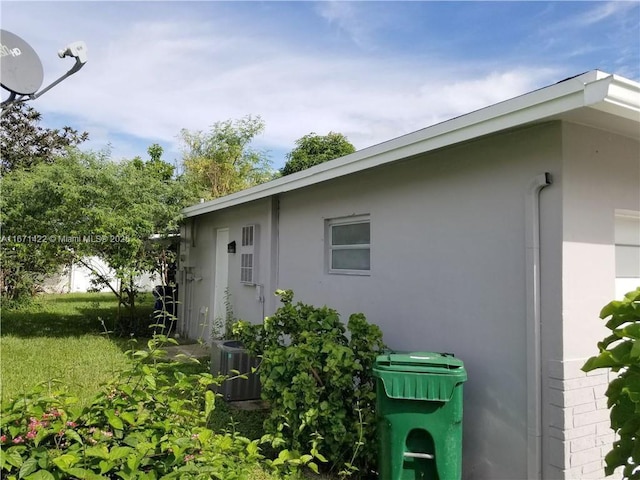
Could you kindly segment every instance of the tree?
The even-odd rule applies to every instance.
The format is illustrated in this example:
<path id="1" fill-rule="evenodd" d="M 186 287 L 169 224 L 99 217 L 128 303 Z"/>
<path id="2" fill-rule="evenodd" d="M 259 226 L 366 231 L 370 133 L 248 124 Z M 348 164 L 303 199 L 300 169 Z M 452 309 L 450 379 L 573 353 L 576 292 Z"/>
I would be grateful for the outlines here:
<path id="1" fill-rule="evenodd" d="M 251 142 L 265 129 L 264 121 L 259 117 L 247 116 L 238 120 L 228 120 L 214 123 L 209 132 L 182 130 L 180 135 L 183 145 L 183 156 L 184 174 L 192 188 L 196 198 L 212 199 L 239 191 L 273 179 L 273 172 L 270 167 L 270 162 L 265 152 L 252 149 Z"/>
<path id="2" fill-rule="evenodd" d="M 4 174 L 18 168 L 30 168 L 39 163 L 52 163 L 58 157 L 64 154 L 67 148 L 76 146 L 87 140 L 89 136 L 87 132 L 81 133 L 65 125 L 62 130 L 44 128 L 38 125 L 41 119 L 41 114 L 25 103 L 18 103 L 6 108 L 7 112 L 0 118 L 0 172 Z"/>
<path id="3" fill-rule="evenodd" d="M 158 169 L 160 158 L 143 163 L 138 159 L 112 162 L 106 154 L 81 152 L 75 148 L 51 164 L 39 163 L 28 169 L 17 169 L 3 176 L 3 193 L 0 203 L 3 242 L 0 251 L 3 295 L 12 299 L 29 293 L 42 277 L 55 271 L 59 266 L 75 262 L 91 267 L 85 259 L 96 255 L 108 264 L 119 281 L 115 286 L 107 278 L 96 271 L 96 282 L 109 287 L 129 313 L 123 328 L 128 328 L 134 319 L 135 303 L 138 292 L 135 279 L 145 272 L 155 272 L 158 268 L 158 259 L 164 247 L 153 238 L 176 232 L 186 197 L 181 183 L 162 174 L 163 169 Z"/>
<path id="4" fill-rule="evenodd" d="M 139 168 L 144 168 L 148 173 L 153 175 L 164 181 L 169 181 L 174 178 L 175 171 L 175 167 L 167 162 L 162 160 L 163 148 L 158 144 L 153 144 L 147 149 L 150 159 L 145 162 L 139 157 L 135 157 L 134 161 Z"/>
<path id="5" fill-rule="evenodd" d="M 302 137 L 295 142 L 296 147 L 286 155 L 287 160 L 285 165 L 280 171 L 283 176 L 291 174 L 339 157 L 353 153 L 357 150 L 342 133 L 330 132 L 323 137 L 313 132 Z"/>

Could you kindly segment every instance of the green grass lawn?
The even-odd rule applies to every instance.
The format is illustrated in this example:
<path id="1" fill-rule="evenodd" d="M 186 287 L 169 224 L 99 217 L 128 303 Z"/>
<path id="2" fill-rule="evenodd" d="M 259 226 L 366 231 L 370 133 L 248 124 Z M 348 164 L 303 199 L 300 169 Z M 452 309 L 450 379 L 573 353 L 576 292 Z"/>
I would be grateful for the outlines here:
<path id="1" fill-rule="evenodd" d="M 130 340 L 104 334 L 104 328 L 112 328 L 117 309 L 117 301 L 112 293 L 77 293 L 79 294 L 45 295 L 37 297 L 33 303 L 14 311 L 1 310 L 0 321 L 0 389 L 3 402 L 18 396 L 39 383 L 56 380 L 67 386 L 73 395 L 77 396 L 82 405 L 86 405 L 99 390 L 102 384 L 113 378 L 116 372 L 126 367 L 129 361 L 124 352 L 132 347 Z M 253 439 L 263 436 L 262 424 L 265 413 L 260 411 L 245 411 L 233 409 L 220 398 L 218 402 L 213 428 L 218 431 L 235 429 L 238 433 Z M 149 318 L 153 308 L 153 295 L 142 294 L 138 311 L 141 322 Z M 185 374 L 209 370 L 208 360 L 201 363 L 185 363 L 178 366 Z M 135 345 L 135 349 L 145 348 L 146 341 L 141 340 Z"/>
<path id="2" fill-rule="evenodd" d="M 127 341 L 106 336 L 102 322 L 111 329 L 117 310 L 117 302 L 114 295 L 107 293 L 82 293 L 84 294 L 43 295 L 36 298 L 34 302 L 17 310 L 2 310 L 0 320 L 0 386 L 2 402 L 15 397 L 36 384 L 56 380 L 63 381 L 84 405 L 98 392 L 101 384 L 112 378 L 114 373 L 126 366 L 128 360 L 124 353 L 127 348 Z M 140 318 L 147 318 L 153 309 L 153 298 L 151 294 L 143 294 L 139 312 Z"/>
<path id="3" fill-rule="evenodd" d="M 132 347 L 129 340 L 105 334 L 105 328 L 111 329 L 117 313 L 117 301 L 112 293 L 80 293 L 57 295 L 41 295 L 30 304 L 15 310 L 1 309 L 0 314 L 0 399 L 4 402 L 17 397 L 37 384 L 44 382 L 58 388 L 57 381 L 66 386 L 82 405 L 87 405 L 99 391 L 102 384 L 115 377 L 116 372 L 128 366 L 129 360 L 124 352 Z M 263 436 L 262 423 L 265 415 L 265 411 L 245 411 L 234 409 L 220 398 L 216 405 L 216 415 L 212 426 L 215 431 L 234 430 L 241 435 L 254 439 Z M 145 294 L 140 299 L 138 314 L 141 323 L 147 321 L 153 310 L 153 295 Z M 187 363 L 166 367 L 180 369 L 186 373 L 209 370 L 208 360 L 199 364 Z M 256 480 L 276 480 L 257 465 L 252 478 Z M 305 478 L 322 480 L 331 477 L 308 474 Z M 143 349 L 147 342 L 140 340 L 135 349 Z"/>

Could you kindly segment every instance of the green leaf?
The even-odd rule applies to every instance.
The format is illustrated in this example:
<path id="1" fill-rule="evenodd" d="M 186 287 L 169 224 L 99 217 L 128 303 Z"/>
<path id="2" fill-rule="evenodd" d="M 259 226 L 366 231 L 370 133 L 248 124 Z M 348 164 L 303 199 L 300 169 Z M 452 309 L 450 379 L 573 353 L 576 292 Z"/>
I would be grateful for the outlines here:
<path id="1" fill-rule="evenodd" d="M 112 410 L 110 415 L 109 411 L 104 413 L 107 415 L 108 422 L 112 427 L 118 430 L 122 430 L 124 428 L 124 424 L 122 420 L 122 419 L 117 416 L 115 416 L 115 414 Z"/>
<path id="2" fill-rule="evenodd" d="M 253 456 L 254 455 L 258 454 L 259 450 L 259 448 L 256 442 L 252 442 L 248 444 L 246 448 L 248 454 Z"/>
<path id="3" fill-rule="evenodd" d="M 628 365 L 629 363 L 629 358 L 632 345 L 630 341 L 626 341 L 614 347 L 610 352 L 612 359 L 619 364 Z"/>
<path id="4" fill-rule="evenodd" d="M 619 377 L 614 379 L 610 382 L 606 392 L 606 396 L 608 397 L 610 402 L 617 402 L 620 396 L 625 385 L 625 380 Z"/>
<path id="5" fill-rule="evenodd" d="M 123 412 L 120 414 L 120 418 L 121 418 L 129 424 L 134 426 L 136 422 L 134 412 L 130 412 L 126 411 L 128 412 Z"/>
<path id="6" fill-rule="evenodd" d="M 4 460 L 11 465 L 18 468 L 22 466 L 23 462 L 22 456 L 20 454 L 15 448 L 10 448 L 7 452 L 0 450 L 0 453 L 3 454 Z"/>
<path id="7" fill-rule="evenodd" d="M 326 463 L 328 462 L 327 458 L 323 456 L 323 455 L 318 452 L 316 452 L 315 455 L 316 458 L 320 461 L 324 463 Z"/>
<path id="8" fill-rule="evenodd" d="M 629 354 L 630 358 L 638 360 L 640 360 L 640 339 L 635 339 L 633 343 L 633 345 Z"/>
<path id="9" fill-rule="evenodd" d="M 205 393 L 205 419 L 208 419 L 215 406 L 215 395 L 212 390 L 207 390 Z"/>
<path id="10" fill-rule="evenodd" d="M 283 462 L 285 462 L 291 459 L 291 454 L 289 450 L 287 449 L 283 449 L 285 450 L 280 451 L 278 455 L 278 459 L 279 459 Z"/>
<path id="11" fill-rule="evenodd" d="M 625 300 L 631 302 L 640 302 L 640 287 L 636 288 L 636 289 L 629 292 L 625 294 Z"/>
<path id="12" fill-rule="evenodd" d="M 37 459 L 32 457 L 26 460 L 21 467 L 19 471 L 19 478 L 21 479 L 32 473 L 36 471 L 38 467 Z"/>
<path id="13" fill-rule="evenodd" d="M 611 353 L 608 351 L 603 351 L 599 356 L 589 358 L 581 369 L 585 372 L 588 372 L 600 368 L 609 368 L 614 367 L 619 365 L 612 357 Z"/>
<path id="14" fill-rule="evenodd" d="M 71 429 L 69 429 L 65 431 L 65 436 L 69 437 L 70 438 L 80 444 L 83 444 L 83 441 L 79 434 L 75 431 Z"/>
<path id="15" fill-rule="evenodd" d="M 146 375 L 145 374 L 144 379 L 148 386 L 152 388 L 152 389 L 156 389 L 156 381 L 154 376 L 150 375 Z"/>
<path id="16" fill-rule="evenodd" d="M 621 333 L 625 336 L 634 339 L 640 339 L 640 323 L 635 323 L 628 325 L 621 329 Z"/>
<path id="17" fill-rule="evenodd" d="M 103 460 L 99 462 L 100 472 L 100 474 L 104 474 L 109 472 L 110 471 L 116 466 L 115 462 L 107 461 L 108 460 Z"/>
<path id="18" fill-rule="evenodd" d="M 58 457 L 57 457 L 52 460 L 55 465 L 59 468 L 65 472 L 78 462 L 80 459 L 79 457 L 73 454 L 64 454 Z"/>
<path id="19" fill-rule="evenodd" d="M 82 468 L 77 467 L 73 467 L 64 472 L 73 477 L 74 478 L 85 480 L 101 479 L 103 478 L 89 470 Z"/>
<path id="20" fill-rule="evenodd" d="M 600 319 L 604 319 L 608 317 L 617 313 L 624 304 L 624 301 L 613 301 L 603 307 L 600 313 Z"/>
<path id="21" fill-rule="evenodd" d="M 109 458 L 109 453 L 108 449 L 106 445 L 100 445 L 98 446 L 93 446 L 86 448 L 85 453 L 86 456 L 100 458 L 105 460 Z"/>
<path id="22" fill-rule="evenodd" d="M 618 334 L 615 333 L 607 337 L 603 340 L 597 344 L 599 349 L 601 352 L 607 349 L 607 347 L 613 343 L 620 341 L 622 335 L 621 330 L 616 330 L 616 332 L 621 332 Z"/>
<path id="23" fill-rule="evenodd" d="M 112 448 L 108 455 L 108 459 L 113 461 L 114 460 L 118 460 L 127 457 L 130 453 L 134 451 L 134 449 L 130 447 L 117 446 Z"/>
<path id="24" fill-rule="evenodd" d="M 40 470 L 36 472 L 26 477 L 25 476 L 25 480 L 56 480 L 56 478 L 49 472 L 45 470 Z"/>

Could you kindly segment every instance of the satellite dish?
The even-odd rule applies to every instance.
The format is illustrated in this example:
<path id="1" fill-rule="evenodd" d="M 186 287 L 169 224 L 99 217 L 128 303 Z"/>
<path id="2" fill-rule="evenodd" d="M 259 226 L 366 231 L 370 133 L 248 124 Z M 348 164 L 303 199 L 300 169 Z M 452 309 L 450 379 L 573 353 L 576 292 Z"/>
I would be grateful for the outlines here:
<path id="1" fill-rule="evenodd" d="M 14 94 L 21 95 L 33 95 L 42 85 L 44 76 L 42 64 L 39 57 L 33 48 L 25 41 L 16 35 L 5 30 L 0 30 L 0 85 Z"/>

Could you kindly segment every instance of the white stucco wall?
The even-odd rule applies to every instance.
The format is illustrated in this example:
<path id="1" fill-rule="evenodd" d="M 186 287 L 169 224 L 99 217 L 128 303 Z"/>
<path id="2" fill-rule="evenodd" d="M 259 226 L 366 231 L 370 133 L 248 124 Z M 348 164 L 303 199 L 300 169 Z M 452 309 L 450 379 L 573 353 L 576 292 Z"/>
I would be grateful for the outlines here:
<path id="1" fill-rule="evenodd" d="M 603 478 L 603 457 L 611 448 L 613 435 L 609 427 L 609 415 L 604 394 L 610 379 L 606 372 L 598 370 L 585 375 L 580 369 L 588 357 L 597 354 L 597 343 L 610 333 L 599 318 L 599 313 L 603 306 L 615 298 L 615 220 L 616 210 L 640 211 L 640 148 L 638 140 L 613 135 L 607 132 L 572 124 L 563 124 L 563 272 L 562 281 L 563 303 L 562 330 L 564 359 L 551 367 L 555 374 L 554 384 L 557 389 L 552 399 L 553 418 L 552 439 L 553 449 L 564 453 L 554 457 L 553 465 L 554 477 L 578 479 Z"/>
<path id="2" fill-rule="evenodd" d="M 235 317 L 257 322 L 277 308 L 272 292 L 277 288 L 293 288 L 299 301 L 336 308 L 346 320 L 351 312 L 364 312 L 370 321 L 382 326 L 387 344 L 395 350 L 424 350 L 452 352 L 465 361 L 470 380 L 465 384 L 463 476 L 469 479 L 527 479 L 527 408 L 526 313 L 525 199 L 533 178 L 549 171 L 554 181 L 540 193 L 540 217 L 542 461 L 543 478 L 599 478 L 602 474 L 602 455 L 612 438 L 603 394 L 610 377 L 600 371 L 586 375 L 579 370 L 585 359 L 596 352 L 596 343 L 606 333 L 598 316 L 601 307 L 615 296 L 614 218 L 616 209 L 640 210 L 640 156 L 638 142 L 577 125 L 555 122 L 497 135 L 281 195 L 197 217 L 195 229 L 184 226 L 181 249 L 181 321 L 190 337 L 199 337 L 198 313 L 205 307 L 213 311 L 216 229 L 229 228 L 230 238 L 239 244 L 242 225 L 260 224 L 259 283 L 263 288 L 264 302 L 254 288 L 239 283 L 239 255 L 229 255 L 229 284 Z M 328 274 L 325 263 L 325 223 L 327 219 L 364 214 L 371 216 L 371 273 L 366 276 Z"/>
<path id="3" fill-rule="evenodd" d="M 464 478 L 509 479 L 526 478 L 526 440 L 527 428 L 525 312 L 525 195 L 532 178 L 544 172 L 559 173 L 561 162 L 560 125 L 555 123 L 481 140 L 395 165 L 384 167 L 281 196 L 279 287 L 293 288 L 299 301 L 331 305 L 346 317 L 353 312 L 364 312 L 370 321 L 382 326 L 387 344 L 393 349 L 452 352 L 464 360 L 470 377 L 465 387 Z M 371 219 L 371 276 L 330 275 L 324 272 L 324 220 L 354 214 L 369 214 Z M 557 212 L 543 215 L 545 275 L 555 278 L 556 287 L 560 286 L 561 204 L 560 185 L 553 185 L 542 192 L 542 210 Z M 549 337 L 563 334 L 559 326 L 560 311 L 556 301 L 555 321 L 542 317 L 555 330 L 544 333 Z M 551 356 L 551 345 L 544 345 Z"/>
<path id="4" fill-rule="evenodd" d="M 215 268 L 216 231 L 223 228 L 229 228 L 229 242 L 235 241 L 237 246 L 237 254 L 228 254 L 228 269 L 229 300 L 235 317 L 254 322 L 261 322 L 264 316 L 263 311 L 268 308 L 273 309 L 273 296 L 267 293 L 276 289 L 272 280 L 272 262 L 275 258 L 268 253 L 274 250 L 272 221 L 273 199 L 266 199 L 257 202 L 202 216 L 189 221 L 182 229 L 181 260 L 178 266 L 181 286 L 180 291 L 179 324 L 183 335 L 194 339 L 201 338 L 209 344 L 210 327 L 203 324 L 205 320 L 203 312 L 207 312 L 206 322 L 211 322 L 214 309 L 213 295 Z M 257 281 L 258 287 L 240 283 L 240 265 L 241 233 L 242 227 L 251 224 L 258 224 L 258 242 L 256 255 L 258 260 Z M 195 228 L 191 229 L 191 222 L 195 222 Z"/>

